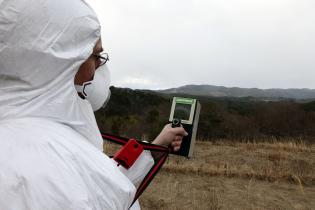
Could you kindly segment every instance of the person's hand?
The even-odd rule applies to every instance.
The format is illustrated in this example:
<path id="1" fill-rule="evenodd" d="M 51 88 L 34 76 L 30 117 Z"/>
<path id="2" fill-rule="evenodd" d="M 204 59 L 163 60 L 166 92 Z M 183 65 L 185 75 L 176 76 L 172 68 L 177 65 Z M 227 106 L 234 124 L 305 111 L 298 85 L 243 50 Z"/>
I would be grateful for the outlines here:
<path id="1" fill-rule="evenodd" d="M 178 127 L 172 128 L 171 124 L 167 124 L 163 129 L 156 139 L 151 143 L 164 146 L 170 146 L 170 144 L 174 151 L 178 151 L 180 148 L 183 137 L 188 135 L 188 134 L 184 129 L 183 127 Z"/>

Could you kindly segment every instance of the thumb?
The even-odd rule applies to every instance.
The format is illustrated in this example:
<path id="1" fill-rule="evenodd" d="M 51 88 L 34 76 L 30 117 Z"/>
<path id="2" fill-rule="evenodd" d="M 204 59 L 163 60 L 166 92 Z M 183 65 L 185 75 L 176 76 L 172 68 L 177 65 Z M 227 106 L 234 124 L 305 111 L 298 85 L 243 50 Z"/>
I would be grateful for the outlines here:
<path id="1" fill-rule="evenodd" d="M 174 130 L 173 131 L 176 135 L 187 136 L 188 134 L 183 127 L 176 127 L 172 129 Z"/>

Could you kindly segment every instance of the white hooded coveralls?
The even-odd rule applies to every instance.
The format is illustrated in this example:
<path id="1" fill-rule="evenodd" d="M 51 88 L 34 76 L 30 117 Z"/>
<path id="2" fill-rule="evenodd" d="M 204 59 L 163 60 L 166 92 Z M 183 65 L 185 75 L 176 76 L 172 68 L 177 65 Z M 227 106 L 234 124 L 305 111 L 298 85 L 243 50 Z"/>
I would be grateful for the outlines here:
<path id="1" fill-rule="evenodd" d="M 91 106 L 87 101 L 79 98 L 74 87 L 74 77 L 79 67 L 90 55 L 96 42 L 100 36 L 100 25 L 96 16 L 90 7 L 82 0 L 0 0 L 0 210 L 45 210 L 128 209 L 134 197 L 136 189 L 129 179 L 113 164 L 112 160 L 102 153 L 102 139 L 97 126 Z"/>

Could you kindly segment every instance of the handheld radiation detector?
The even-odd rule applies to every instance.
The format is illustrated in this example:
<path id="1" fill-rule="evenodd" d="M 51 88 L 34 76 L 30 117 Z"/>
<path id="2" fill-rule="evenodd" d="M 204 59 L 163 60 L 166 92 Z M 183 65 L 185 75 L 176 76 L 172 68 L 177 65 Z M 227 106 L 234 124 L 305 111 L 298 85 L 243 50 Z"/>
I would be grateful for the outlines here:
<path id="1" fill-rule="evenodd" d="M 170 123 L 171 121 L 173 127 L 183 126 L 183 127 L 186 131 L 188 134 L 188 136 L 184 137 L 180 148 L 178 152 L 173 152 L 173 154 L 189 157 L 191 157 L 193 153 L 193 150 L 196 136 L 198 127 L 199 118 L 201 107 L 200 103 L 195 99 L 178 97 L 174 97 L 173 99 L 169 120 Z"/>

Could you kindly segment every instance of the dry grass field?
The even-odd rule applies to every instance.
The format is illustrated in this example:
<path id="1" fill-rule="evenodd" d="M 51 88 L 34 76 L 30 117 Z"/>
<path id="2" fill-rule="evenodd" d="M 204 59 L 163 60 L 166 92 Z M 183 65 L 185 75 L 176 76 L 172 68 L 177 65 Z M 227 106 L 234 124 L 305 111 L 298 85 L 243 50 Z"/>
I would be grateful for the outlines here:
<path id="1" fill-rule="evenodd" d="M 237 143 L 222 141 L 224 143 L 197 142 L 195 148 L 194 157 L 190 159 L 174 156 L 170 156 L 163 168 L 155 178 L 151 184 L 140 198 L 141 205 L 143 210 L 162 209 L 182 210 L 187 209 L 203 209 L 207 210 L 226 209 L 298 209 L 315 209 L 315 145 L 307 145 L 303 143 L 297 143 L 293 141 L 288 143 Z"/>

